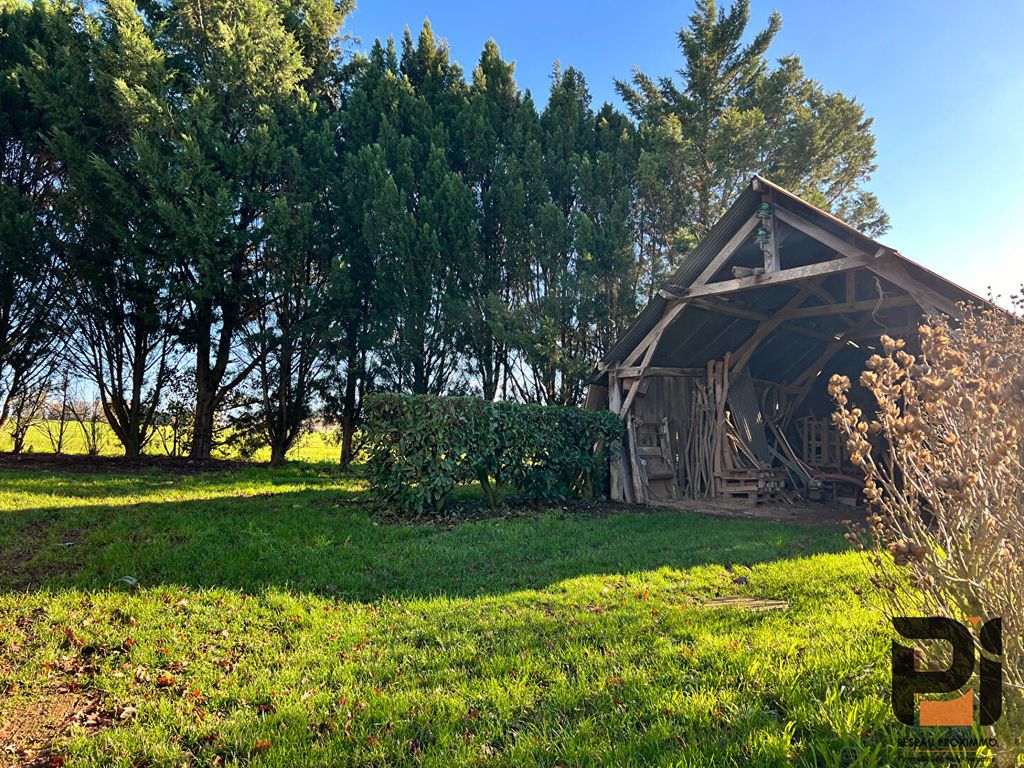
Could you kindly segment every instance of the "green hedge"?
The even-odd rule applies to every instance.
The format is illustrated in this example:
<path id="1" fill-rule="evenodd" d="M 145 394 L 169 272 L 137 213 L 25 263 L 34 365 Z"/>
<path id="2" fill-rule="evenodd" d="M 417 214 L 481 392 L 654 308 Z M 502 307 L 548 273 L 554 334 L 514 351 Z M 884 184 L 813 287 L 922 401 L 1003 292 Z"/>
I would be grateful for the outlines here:
<path id="1" fill-rule="evenodd" d="M 621 449 L 622 423 L 616 415 L 606 411 L 586 411 L 573 407 L 531 405 L 507 401 L 488 402 L 478 398 L 374 394 L 367 397 L 365 407 L 371 483 L 382 498 L 407 513 L 440 513 L 457 484 L 479 480 L 488 503 L 495 509 L 501 507 L 511 486 L 531 500 L 556 502 L 570 498 L 588 498 L 593 495 L 595 478 L 604 481 L 609 453 Z"/>

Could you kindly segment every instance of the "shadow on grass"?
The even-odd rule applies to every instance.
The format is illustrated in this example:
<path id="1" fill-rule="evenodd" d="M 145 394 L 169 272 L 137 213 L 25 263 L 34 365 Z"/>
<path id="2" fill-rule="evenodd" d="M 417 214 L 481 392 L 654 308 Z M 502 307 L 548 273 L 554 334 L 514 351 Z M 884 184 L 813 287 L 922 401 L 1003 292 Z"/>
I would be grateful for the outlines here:
<path id="1" fill-rule="evenodd" d="M 47 468 L 15 469 L 0 466 L 0 514 L 4 511 L 3 499 L 5 491 L 18 494 L 54 496 L 67 499 L 70 506 L 80 499 L 111 498 L 136 498 L 160 492 L 200 492 L 207 497 L 228 489 L 240 492 L 246 485 L 285 486 L 316 483 L 328 485 L 341 478 L 358 482 L 364 477 L 361 466 L 342 471 L 334 464 L 291 462 L 286 467 L 273 469 L 266 466 L 236 463 L 228 470 L 206 469 L 190 473 L 169 472 L 157 466 L 142 467 L 114 472 L 93 471 L 83 472 Z"/>
<path id="2" fill-rule="evenodd" d="M 186 585 L 197 588 L 223 587 L 251 592 L 270 587 L 331 595 L 349 600 L 370 601 L 385 597 L 438 596 L 469 597 L 538 588 L 586 574 L 643 572 L 663 567 L 682 569 L 701 564 L 744 565 L 846 549 L 845 542 L 837 531 L 777 523 L 718 519 L 668 510 L 623 512 L 604 516 L 555 510 L 507 519 L 479 520 L 444 529 L 431 525 L 390 525 L 375 520 L 362 503 L 366 493 L 333 485 L 295 490 L 252 491 L 230 475 L 202 483 L 207 498 L 120 503 L 56 504 L 0 512 L 0 589 L 11 591 L 70 588 L 101 589 L 122 583 Z M 107 477 L 102 495 L 116 498 L 117 488 Z M 170 478 L 160 477 L 135 482 L 165 484 Z M 281 486 L 289 483 L 288 474 L 277 477 Z M 124 495 L 146 493 L 146 486 Z"/>

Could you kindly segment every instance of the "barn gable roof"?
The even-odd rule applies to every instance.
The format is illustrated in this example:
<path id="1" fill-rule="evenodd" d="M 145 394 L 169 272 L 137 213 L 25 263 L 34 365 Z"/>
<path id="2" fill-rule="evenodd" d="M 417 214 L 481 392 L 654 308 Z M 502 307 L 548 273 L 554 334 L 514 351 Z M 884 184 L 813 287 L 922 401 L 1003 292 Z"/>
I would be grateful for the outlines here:
<path id="1" fill-rule="evenodd" d="M 840 304 L 865 314 L 865 308 L 876 308 L 868 324 L 874 336 L 897 330 L 895 323 L 905 322 L 906 313 L 897 313 L 902 298 L 904 306 L 953 313 L 961 301 L 990 307 L 987 301 L 918 264 L 763 177 L 755 176 L 705 238 L 697 245 L 600 362 L 599 371 L 639 364 L 638 356 L 646 346 L 651 353 L 644 361 L 644 365 L 684 367 L 701 365 L 739 347 L 766 319 L 790 305 L 799 306 L 800 318 L 774 330 L 767 349 L 758 349 L 758 361 L 763 368 L 788 348 L 817 337 L 820 343 L 850 331 L 850 318 L 826 311 L 825 306 Z M 781 240 L 778 250 L 779 271 L 772 274 L 752 274 L 764 265 L 764 253 L 754 237 L 760 207 L 767 201 L 771 205 Z M 841 261 L 845 259 L 866 275 L 852 289 L 842 286 Z M 649 349 L 652 334 L 662 339 L 655 350 Z M 802 288 L 804 297 L 810 301 L 797 298 Z"/>

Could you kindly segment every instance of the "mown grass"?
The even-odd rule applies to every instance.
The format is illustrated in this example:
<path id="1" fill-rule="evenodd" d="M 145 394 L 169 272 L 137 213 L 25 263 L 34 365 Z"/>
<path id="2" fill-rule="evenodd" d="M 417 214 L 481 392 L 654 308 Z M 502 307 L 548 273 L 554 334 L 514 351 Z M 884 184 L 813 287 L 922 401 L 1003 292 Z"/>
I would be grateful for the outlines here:
<path id="1" fill-rule="evenodd" d="M 900 763 L 899 727 L 889 707 L 888 635 L 878 615 L 860 594 L 867 578 L 836 530 L 699 516 L 670 511 L 601 513 L 560 510 L 446 526 L 383 524 L 366 509 L 366 490 L 358 478 L 295 467 L 176 477 L 156 472 L 137 477 L 0 472 L 0 692 L 0 716 L 8 714 L 72 667 L 78 685 L 101 694 L 107 709 L 134 713 L 92 736 L 77 731 L 54 745 L 70 766 L 143 765 L 375 766 L 392 765 L 878 765 Z M 762 613 L 703 605 L 722 594 L 788 600 L 788 611 Z"/>

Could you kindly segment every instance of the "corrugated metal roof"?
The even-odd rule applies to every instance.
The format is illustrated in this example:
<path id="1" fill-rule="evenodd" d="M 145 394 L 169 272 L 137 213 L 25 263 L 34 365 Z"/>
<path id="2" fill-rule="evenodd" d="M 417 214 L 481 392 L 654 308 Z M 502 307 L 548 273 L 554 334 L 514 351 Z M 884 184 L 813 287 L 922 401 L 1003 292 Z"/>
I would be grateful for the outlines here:
<path id="1" fill-rule="evenodd" d="M 747 185 L 738 198 L 698 245 L 685 256 L 681 264 L 664 285 L 665 290 L 674 291 L 688 287 L 707 267 L 732 236 L 753 214 L 760 201 L 760 195 L 755 192 L 752 183 Z M 635 348 L 656 324 L 662 315 L 667 302 L 664 298 L 656 295 L 646 306 L 633 324 L 618 340 L 602 359 L 602 363 L 619 362 Z"/>

